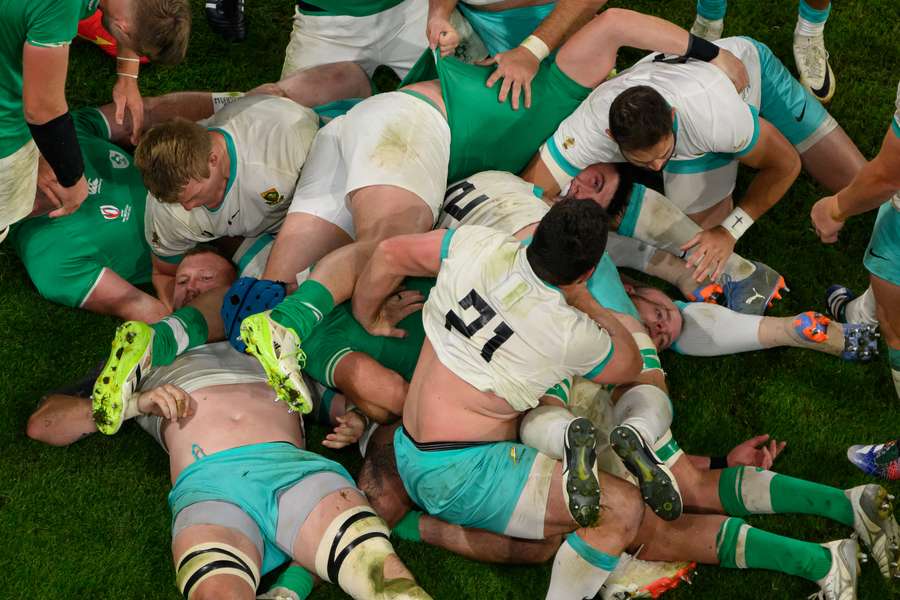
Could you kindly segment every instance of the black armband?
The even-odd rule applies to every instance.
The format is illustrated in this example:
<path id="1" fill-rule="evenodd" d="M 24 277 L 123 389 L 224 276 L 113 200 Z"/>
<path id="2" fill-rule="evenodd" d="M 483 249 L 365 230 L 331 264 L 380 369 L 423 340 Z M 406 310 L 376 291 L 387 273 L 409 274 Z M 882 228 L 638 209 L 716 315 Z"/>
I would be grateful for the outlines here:
<path id="1" fill-rule="evenodd" d="M 710 459 L 710 470 L 715 470 L 728 468 L 727 457 L 725 456 L 711 456 Z"/>
<path id="2" fill-rule="evenodd" d="M 720 49 L 718 46 L 707 40 L 690 33 L 688 47 L 685 56 L 706 62 L 710 62 L 718 56 Z"/>
<path id="3" fill-rule="evenodd" d="M 83 160 L 75 129 L 74 122 L 70 113 L 66 112 L 42 125 L 28 124 L 34 141 L 41 153 L 53 170 L 60 184 L 64 187 L 71 187 L 80 179 L 84 171 Z"/>

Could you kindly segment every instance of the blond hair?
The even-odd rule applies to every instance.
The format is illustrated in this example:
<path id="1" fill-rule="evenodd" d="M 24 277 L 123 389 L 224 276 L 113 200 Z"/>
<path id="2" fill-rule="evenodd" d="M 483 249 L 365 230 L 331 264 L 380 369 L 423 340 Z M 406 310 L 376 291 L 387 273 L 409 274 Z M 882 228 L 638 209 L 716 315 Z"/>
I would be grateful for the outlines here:
<path id="1" fill-rule="evenodd" d="M 131 37 L 134 45 L 134 50 L 145 55 L 153 61 L 160 64 L 176 64 L 183 60 L 187 50 L 191 28 L 191 9 L 189 0 L 133 0 L 133 24 Z"/>
<path id="2" fill-rule="evenodd" d="M 135 150 L 135 164 L 140 171 L 147 189 L 162 202 L 174 203 L 178 201 L 178 197 L 190 179 L 202 179 L 210 177 L 209 156 L 213 146 L 207 130 L 194 122 L 181 118 L 157 125 L 146 132 Z"/>

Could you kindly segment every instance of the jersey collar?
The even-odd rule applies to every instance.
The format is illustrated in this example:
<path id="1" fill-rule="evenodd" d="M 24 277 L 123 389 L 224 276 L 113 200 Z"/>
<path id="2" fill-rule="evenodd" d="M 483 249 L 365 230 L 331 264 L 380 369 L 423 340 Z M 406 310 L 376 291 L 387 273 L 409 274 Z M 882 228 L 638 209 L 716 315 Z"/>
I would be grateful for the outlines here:
<path id="1" fill-rule="evenodd" d="M 206 208 L 211 212 L 216 212 L 221 208 L 224 203 L 224 198 L 227 198 L 235 182 L 238 160 L 232 136 L 226 130 L 219 128 L 208 128 L 208 130 L 221 134 L 226 142 L 226 146 L 229 158 L 229 175 L 224 194 L 223 201 L 219 206 L 214 209 Z"/>

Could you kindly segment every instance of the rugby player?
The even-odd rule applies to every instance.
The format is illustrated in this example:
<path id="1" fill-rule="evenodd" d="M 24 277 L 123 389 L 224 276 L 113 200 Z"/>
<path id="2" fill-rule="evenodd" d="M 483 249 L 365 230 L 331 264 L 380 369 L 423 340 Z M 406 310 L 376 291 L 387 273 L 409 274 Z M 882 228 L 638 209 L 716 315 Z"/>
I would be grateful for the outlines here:
<path id="1" fill-rule="evenodd" d="M 70 41 L 75 37 L 79 20 L 102 8 L 109 28 L 120 42 L 121 51 L 117 65 L 118 78 L 113 90 L 117 122 L 121 123 L 127 109 L 136 125 L 142 122 L 142 105 L 137 84 L 138 51 L 162 63 L 177 63 L 185 56 L 190 29 L 190 9 L 187 0 L 40 0 L 33 2 L 5 2 L 0 10 L 0 19 L 5 24 L 0 39 L 2 70 L 0 78 L 0 241 L 7 236 L 10 225 L 28 216 L 38 184 L 55 207 L 50 216 L 56 217 L 74 213 L 89 193 L 74 123 L 65 100 L 65 85 Z M 39 154 L 46 159 L 45 169 L 38 170 Z M 138 126 L 132 136 L 137 137 Z"/>
<path id="2" fill-rule="evenodd" d="M 827 189 L 838 190 L 849 182 L 865 161 L 853 143 L 828 113 L 789 73 L 765 45 L 748 38 L 730 38 L 716 42 L 742 59 L 750 74 L 750 85 L 739 95 L 716 70 L 696 61 L 684 64 L 655 60 L 660 57 L 651 55 L 614 79 L 598 87 L 582 105 L 560 125 L 523 176 L 552 193 L 564 186 L 582 169 L 597 162 L 628 162 L 663 174 L 666 196 L 706 230 L 682 248 L 696 248 L 689 262 L 721 264 L 732 252 L 736 240 L 783 196 L 803 167 Z M 732 196 L 739 162 L 757 170 L 738 207 L 732 208 Z"/>
<path id="3" fill-rule="evenodd" d="M 260 577 L 291 559 L 323 579 L 338 585 L 353 599 L 428 599 L 391 547 L 387 526 L 372 510 L 344 467 L 306 450 L 302 423 L 283 405 L 271 402 L 275 394 L 265 383 L 265 375 L 253 358 L 235 352 L 226 342 L 193 349 L 168 366 L 150 371 L 126 414 L 140 418 L 141 425 L 158 440 L 169 455 L 173 487 L 168 498 L 173 515 L 172 548 L 177 584 L 186 598 L 255 598 Z M 97 418 L 101 430 L 105 421 Z"/>
<path id="4" fill-rule="evenodd" d="M 812 222 L 821 240 L 826 243 L 835 243 L 846 218 L 879 208 L 875 226 L 863 262 L 869 273 L 871 295 L 880 327 L 889 348 L 889 358 L 895 390 L 900 397 L 900 86 L 898 86 L 896 109 L 890 128 L 885 134 L 879 154 L 864 166 L 850 184 L 833 195 L 823 198 L 814 204 L 811 213 Z M 845 306 L 850 299 L 838 289 L 831 288 L 828 295 L 829 306 L 835 315 L 850 311 Z M 852 307 L 865 301 L 865 295 L 849 303 Z M 892 198 L 885 202 L 886 197 Z"/>
<path id="5" fill-rule="evenodd" d="M 563 486 L 562 467 L 545 455 L 510 441 L 517 438 L 516 416 L 522 409 L 535 407 L 548 379 L 558 378 L 560 362 L 547 357 L 559 343 L 568 343 L 566 354 L 577 348 L 574 327 L 563 327 L 554 301 L 542 301 L 540 310 L 525 310 L 535 296 L 554 293 L 578 299 L 571 286 L 547 287 L 533 270 L 548 274 L 546 263 L 555 254 L 540 252 L 545 244 L 568 245 L 565 264 L 571 264 L 578 233 L 564 228 L 595 230 L 600 225 L 589 217 L 592 203 L 565 201 L 554 206 L 542 220 L 527 251 L 506 234 L 473 226 L 415 236 L 403 236 L 383 242 L 364 272 L 354 299 L 354 313 L 371 332 L 385 329 L 381 305 L 405 275 L 438 274 L 438 282 L 422 314 L 427 337 L 405 402 L 403 424 L 394 437 L 398 471 L 411 498 L 429 513 L 459 525 L 484 528 L 508 535 L 538 539 L 576 529 L 571 517 L 560 512 L 572 478 Z M 593 597 L 626 547 L 645 544 L 644 557 L 662 560 L 697 560 L 735 568 L 768 568 L 799 575 L 818 583 L 829 599 L 855 594 L 856 542 L 848 539 L 817 546 L 750 529 L 741 519 L 689 514 L 669 526 L 648 510 L 643 516 L 631 512 L 641 501 L 625 483 L 601 472 L 599 476 L 607 510 L 601 523 L 568 536 L 555 557 L 548 597 Z M 857 488 L 853 494 L 765 472 L 735 468 L 718 474 L 682 486 L 689 507 L 702 512 L 713 510 L 739 515 L 776 510 L 819 513 L 851 526 L 876 518 L 878 529 L 864 540 L 876 549 L 884 574 L 890 575 L 894 554 L 884 541 L 897 533 L 885 491 L 877 486 Z M 568 464 L 580 445 L 566 424 L 564 431 L 564 456 Z M 626 345 L 628 333 L 618 335 L 610 323 L 615 357 Z M 622 457 L 615 440 L 621 424 L 610 435 L 615 451 Z M 637 372 L 621 373 L 622 380 L 633 381 Z M 634 413 L 619 422 L 637 425 Z M 535 327 L 536 321 L 545 319 L 553 327 Z M 553 337 L 553 332 L 566 331 L 566 341 Z M 577 218 L 567 217 L 576 207 Z"/>
<path id="6" fill-rule="evenodd" d="M 793 50 L 795 61 L 801 84 L 823 103 L 829 102 L 833 96 L 836 85 L 824 41 L 824 28 L 831 11 L 831 0 L 798 0 L 798 17 L 794 32 Z M 724 27 L 724 19 L 727 7 L 727 0 L 697 0 L 697 15 L 690 32 L 710 41 L 715 41 L 720 38 Z"/>

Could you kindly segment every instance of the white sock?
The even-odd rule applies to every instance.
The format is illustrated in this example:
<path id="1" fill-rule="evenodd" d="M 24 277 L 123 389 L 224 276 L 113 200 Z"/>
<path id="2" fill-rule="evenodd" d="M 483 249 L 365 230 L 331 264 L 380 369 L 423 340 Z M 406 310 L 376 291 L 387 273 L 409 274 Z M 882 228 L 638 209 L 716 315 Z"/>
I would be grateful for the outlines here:
<path id="1" fill-rule="evenodd" d="M 819 37 L 824 35 L 825 21 L 817 23 L 809 21 L 800 16 L 799 15 L 795 31 L 795 35 L 810 37 Z"/>
<path id="2" fill-rule="evenodd" d="M 693 356 L 719 356 L 764 349 L 759 340 L 759 329 L 763 316 L 741 314 L 719 305 L 706 303 L 689 303 L 682 309 L 683 325 L 682 332 L 671 348 L 681 354 Z"/>
<path id="3" fill-rule="evenodd" d="M 876 305 L 874 295 L 870 285 L 864 293 L 847 304 L 845 310 L 845 318 L 847 323 L 877 324 L 876 309 Z"/>
<path id="4" fill-rule="evenodd" d="M 614 423 L 621 425 L 630 425 L 640 434 L 646 443 L 652 446 L 665 435 L 671 425 L 673 417 L 672 405 L 666 393 L 655 385 L 643 384 L 632 387 L 621 396 L 613 407 Z"/>
<path id="5" fill-rule="evenodd" d="M 651 258 L 658 249 L 637 239 L 609 232 L 607 241 L 606 252 L 610 257 L 615 265 L 620 268 L 625 267 L 645 272 Z"/>
<path id="6" fill-rule="evenodd" d="M 576 418 L 567 409 L 556 406 L 540 406 L 529 411 L 522 420 L 519 431 L 521 442 L 556 460 L 562 460 L 564 456 L 566 427 Z"/>
<path id="7" fill-rule="evenodd" d="M 550 585 L 546 596 L 546 600 L 576 600 L 593 599 L 618 563 L 618 558 L 588 546 L 577 534 L 571 532 L 556 553 L 552 569 Z"/>

